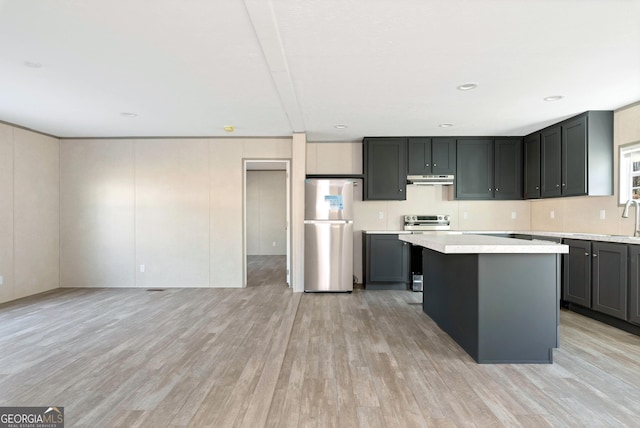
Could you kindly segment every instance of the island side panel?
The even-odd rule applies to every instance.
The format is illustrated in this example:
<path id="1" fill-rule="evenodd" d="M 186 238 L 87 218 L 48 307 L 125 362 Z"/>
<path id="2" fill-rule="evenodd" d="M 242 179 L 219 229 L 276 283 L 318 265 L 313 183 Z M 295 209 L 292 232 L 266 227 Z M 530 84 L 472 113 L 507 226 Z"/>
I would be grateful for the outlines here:
<path id="1" fill-rule="evenodd" d="M 558 298 L 558 257 L 554 254 L 480 254 L 478 267 L 479 289 L 479 348 L 477 361 L 483 363 L 552 363 L 552 348 L 556 347 L 558 342 L 557 320 L 559 303 Z"/>
<path id="2" fill-rule="evenodd" d="M 423 311 L 445 332 L 453 339 L 474 359 L 478 360 L 478 254 L 444 254 L 428 249 L 423 249 L 423 269 L 425 273 L 423 285 Z"/>

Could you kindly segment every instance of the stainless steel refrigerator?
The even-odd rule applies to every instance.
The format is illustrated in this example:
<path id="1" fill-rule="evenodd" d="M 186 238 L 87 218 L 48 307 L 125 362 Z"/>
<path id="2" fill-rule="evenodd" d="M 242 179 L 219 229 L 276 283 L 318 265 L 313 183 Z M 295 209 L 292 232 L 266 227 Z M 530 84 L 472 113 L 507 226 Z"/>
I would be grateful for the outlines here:
<path id="1" fill-rule="evenodd" d="M 354 182 L 350 180 L 326 179 L 307 179 L 305 185 L 305 275 L 304 291 L 309 292 L 351 292 L 353 288 L 353 192 Z"/>

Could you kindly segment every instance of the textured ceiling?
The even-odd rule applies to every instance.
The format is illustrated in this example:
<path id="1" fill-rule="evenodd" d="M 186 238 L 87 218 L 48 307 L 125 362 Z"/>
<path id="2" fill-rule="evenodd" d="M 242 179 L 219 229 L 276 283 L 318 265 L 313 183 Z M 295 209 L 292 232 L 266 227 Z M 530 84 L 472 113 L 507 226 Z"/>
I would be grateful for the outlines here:
<path id="1" fill-rule="evenodd" d="M 640 101 L 640 0 L 223 0 L 0 0 L 0 120 L 62 137 L 182 136 L 285 136 L 305 131 L 309 141 L 347 141 L 369 136 L 398 135 L 522 135 L 585 110 L 614 109 Z M 455 87 L 468 81 L 479 84 L 475 90 L 459 91 Z M 544 102 L 544 96 L 564 95 L 561 101 Z M 235 126 L 233 135 L 222 130 L 225 125 Z M 454 124 L 449 128 L 439 128 L 442 123 Z M 134 118 L 120 113 L 136 113 Z"/>

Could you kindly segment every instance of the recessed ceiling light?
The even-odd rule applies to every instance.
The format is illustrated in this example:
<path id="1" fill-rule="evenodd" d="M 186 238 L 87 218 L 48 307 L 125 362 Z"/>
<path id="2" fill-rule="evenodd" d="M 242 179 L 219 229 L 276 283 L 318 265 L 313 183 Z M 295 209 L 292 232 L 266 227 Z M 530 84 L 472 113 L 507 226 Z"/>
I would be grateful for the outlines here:
<path id="1" fill-rule="evenodd" d="M 41 68 L 42 66 L 42 64 L 38 62 L 30 61 L 24 61 L 24 65 L 31 68 Z"/>
<path id="2" fill-rule="evenodd" d="M 549 102 L 558 101 L 564 98 L 563 96 L 559 95 L 556 95 L 552 96 L 548 96 L 544 98 L 544 102 L 545 101 Z"/>
<path id="3" fill-rule="evenodd" d="M 137 117 L 138 115 L 137 113 L 129 112 L 121 112 L 120 114 L 121 116 L 130 118 Z"/>
<path id="4" fill-rule="evenodd" d="M 234 126 L 224 126 L 223 128 L 225 132 L 234 132 L 235 129 Z"/>
<path id="5" fill-rule="evenodd" d="M 447 128 L 455 126 L 454 125 L 450 123 L 442 123 L 444 124 L 440 124 L 439 127 L 443 128 Z"/>
<path id="6" fill-rule="evenodd" d="M 348 126 L 344 124 L 338 124 L 333 126 L 335 127 L 333 128 L 340 129 L 344 129 L 348 128 Z"/>
<path id="7" fill-rule="evenodd" d="M 477 83 L 473 83 L 469 82 L 471 83 L 465 83 L 458 86 L 457 87 L 458 90 L 465 91 L 474 89 L 478 87 L 478 85 Z"/>

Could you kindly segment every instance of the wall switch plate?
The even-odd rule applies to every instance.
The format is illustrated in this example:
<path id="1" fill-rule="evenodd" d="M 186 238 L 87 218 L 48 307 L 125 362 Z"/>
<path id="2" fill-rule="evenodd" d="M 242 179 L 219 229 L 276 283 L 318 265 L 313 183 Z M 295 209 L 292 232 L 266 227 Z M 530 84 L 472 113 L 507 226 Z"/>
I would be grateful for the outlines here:
<path id="1" fill-rule="evenodd" d="M 600 210 L 599 214 L 599 218 L 602 220 L 605 220 L 606 218 L 606 210 L 602 209 L 604 210 Z"/>
<path id="2" fill-rule="evenodd" d="M 383 211 L 379 211 L 378 214 L 378 218 L 379 220 L 383 220 L 384 218 L 384 213 Z"/>
<path id="3" fill-rule="evenodd" d="M 553 219 L 555 218 L 555 213 L 552 209 L 552 211 L 550 211 L 550 218 Z"/>
<path id="4" fill-rule="evenodd" d="M 146 265 L 142 264 L 140 266 L 140 272 L 143 273 L 145 272 L 145 266 Z"/>
<path id="5" fill-rule="evenodd" d="M 276 243 L 274 240 L 272 243 L 273 248 L 274 247 L 276 247 Z"/>
<path id="6" fill-rule="evenodd" d="M 3 283 L 3 276 L 0 276 L 0 285 L 4 284 Z"/>
<path id="7" fill-rule="evenodd" d="M 468 219 L 468 212 L 464 211 L 463 214 L 463 219 Z"/>
<path id="8" fill-rule="evenodd" d="M 516 219 L 517 217 L 517 213 L 514 211 L 512 211 L 511 215 L 511 219 Z"/>

